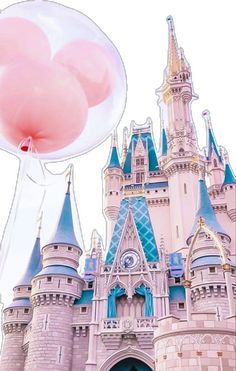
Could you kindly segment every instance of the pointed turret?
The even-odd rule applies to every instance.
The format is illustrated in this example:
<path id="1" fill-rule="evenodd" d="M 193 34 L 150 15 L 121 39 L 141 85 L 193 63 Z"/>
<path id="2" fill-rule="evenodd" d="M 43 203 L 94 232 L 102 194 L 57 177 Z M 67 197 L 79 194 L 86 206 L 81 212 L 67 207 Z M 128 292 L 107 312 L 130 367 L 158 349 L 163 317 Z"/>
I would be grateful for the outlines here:
<path id="1" fill-rule="evenodd" d="M 73 223 L 72 211 L 71 202 L 70 192 L 71 180 L 71 172 L 70 174 L 68 184 L 67 192 L 66 192 L 64 201 L 60 217 L 57 227 L 56 232 L 54 236 L 49 243 L 50 244 L 65 244 L 72 245 L 76 247 L 80 248 L 79 244 L 75 235 Z"/>
<path id="2" fill-rule="evenodd" d="M 214 230 L 214 232 L 219 233 L 225 235 L 227 235 L 225 231 L 223 229 L 218 222 L 211 204 L 206 185 L 204 180 L 200 178 L 199 183 L 198 204 L 198 210 L 196 214 L 194 224 L 192 230 L 188 239 L 187 242 L 189 244 L 191 239 L 198 227 L 199 222 L 200 218 L 203 218 L 204 222 L 206 225 Z"/>
<path id="3" fill-rule="evenodd" d="M 117 135 L 115 131 L 112 136 L 112 144 L 111 148 L 110 157 L 107 168 L 120 168 L 120 163 L 118 154 L 117 145 Z"/>
<path id="4" fill-rule="evenodd" d="M 220 162 L 222 163 L 222 157 L 220 153 L 220 151 L 215 138 L 212 126 L 211 118 L 210 113 L 207 109 L 202 112 L 202 116 L 204 120 L 206 125 L 207 135 L 207 160 L 210 161 L 211 161 L 212 156 L 213 152 L 214 152 Z"/>
<path id="5" fill-rule="evenodd" d="M 227 161 L 225 167 L 225 175 L 224 179 L 223 186 L 231 184 L 236 184 L 236 178 L 234 174 L 230 164 L 228 160 L 225 161 Z"/>
<path id="6" fill-rule="evenodd" d="M 160 156 L 166 156 L 167 154 L 168 145 L 167 144 L 167 139 L 166 132 L 163 122 L 161 128 L 160 146 Z"/>
<path id="7" fill-rule="evenodd" d="M 169 38 L 168 57 L 168 61 L 167 70 L 169 75 L 177 74 L 180 70 L 181 62 L 179 52 L 178 45 L 175 33 L 174 24 L 172 16 L 167 16 L 167 21 L 169 29 Z"/>
<path id="8" fill-rule="evenodd" d="M 31 281 L 33 277 L 41 271 L 42 267 L 42 260 L 40 244 L 40 231 L 41 227 L 40 225 L 38 235 L 35 242 L 26 270 L 23 276 L 19 282 L 18 282 L 17 286 L 27 286 L 31 285 Z"/>
<path id="9" fill-rule="evenodd" d="M 121 164 L 123 168 L 123 166 L 127 155 L 128 147 L 128 129 L 126 126 L 123 130 L 123 139 L 122 156 L 122 162 Z"/>

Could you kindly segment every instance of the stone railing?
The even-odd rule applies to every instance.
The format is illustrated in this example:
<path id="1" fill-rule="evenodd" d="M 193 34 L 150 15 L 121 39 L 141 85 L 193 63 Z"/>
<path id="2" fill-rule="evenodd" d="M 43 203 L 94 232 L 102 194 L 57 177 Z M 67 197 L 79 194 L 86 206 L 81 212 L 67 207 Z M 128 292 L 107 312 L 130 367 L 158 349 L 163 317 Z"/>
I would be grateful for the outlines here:
<path id="1" fill-rule="evenodd" d="M 153 331 L 153 326 L 155 326 L 156 321 L 156 317 L 145 317 L 135 318 L 127 317 L 124 317 L 120 318 L 109 318 L 103 319 L 102 323 L 101 324 L 101 331 L 104 332 L 124 332 L 135 331 L 133 332 Z"/>

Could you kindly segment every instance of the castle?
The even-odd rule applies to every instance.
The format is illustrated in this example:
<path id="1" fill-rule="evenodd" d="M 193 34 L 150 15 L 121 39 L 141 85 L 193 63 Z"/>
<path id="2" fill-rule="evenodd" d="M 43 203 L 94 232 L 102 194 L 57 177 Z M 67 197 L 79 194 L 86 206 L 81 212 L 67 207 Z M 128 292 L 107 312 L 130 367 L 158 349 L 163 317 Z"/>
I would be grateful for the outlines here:
<path id="1" fill-rule="evenodd" d="M 82 252 L 75 235 L 71 205 L 69 181 L 57 229 L 52 238 L 45 246 L 40 246 L 40 234 L 38 234 L 25 274 L 14 288 L 14 298 L 11 304 L 4 308 L 4 341 L 0 366 L 1 371 L 110 371 L 210 370 L 236 371 L 235 350 L 235 325 L 236 267 L 233 257 L 235 248 L 236 196 L 236 182 L 226 151 L 218 146 L 213 130 L 209 112 L 202 112 L 206 124 L 207 142 L 204 150 L 200 151 L 191 112 L 191 103 L 195 97 L 190 66 L 177 42 L 172 18 L 168 16 L 169 39 L 168 60 L 163 83 L 157 91 L 161 113 L 160 147 L 157 153 L 150 119 L 141 127 L 132 122 L 130 137 L 125 128 L 121 159 L 118 151 L 116 134 L 114 134 L 108 163 L 104 171 L 104 211 L 107 223 L 107 244 L 105 257 L 101 245 L 101 239 L 97 233 L 93 232 L 91 254 L 85 258 L 84 276 L 80 276 L 77 271 Z"/>

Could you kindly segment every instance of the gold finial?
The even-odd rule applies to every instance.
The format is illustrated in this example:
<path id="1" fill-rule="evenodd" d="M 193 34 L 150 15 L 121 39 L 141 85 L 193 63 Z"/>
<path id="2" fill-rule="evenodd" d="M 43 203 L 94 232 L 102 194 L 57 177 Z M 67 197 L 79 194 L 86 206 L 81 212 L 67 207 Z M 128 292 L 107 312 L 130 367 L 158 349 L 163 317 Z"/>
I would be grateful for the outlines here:
<path id="1" fill-rule="evenodd" d="M 200 216 L 199 221 L 198 219 L 198 223 L 200 227 L 205 225 L 205 221 L 203 217 Z"/>
<path id="2" fill-rule="evenodd" d="M 73 166 L 74 165 L 70 164 L 68 172 L 65 174 L 66 179 L 68 179 L 68 180 L 67 184 L 68 182 L 67 192 L 65 193 L 70 194 L 70 187 L 72 178 Z"/>

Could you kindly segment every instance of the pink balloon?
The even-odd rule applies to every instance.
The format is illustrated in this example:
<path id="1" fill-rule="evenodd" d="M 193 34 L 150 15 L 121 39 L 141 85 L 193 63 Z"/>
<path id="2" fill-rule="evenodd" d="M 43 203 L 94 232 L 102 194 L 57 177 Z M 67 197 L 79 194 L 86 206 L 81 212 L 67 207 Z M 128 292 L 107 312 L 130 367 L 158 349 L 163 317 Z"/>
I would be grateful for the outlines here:
<path id="1" fill-rule="evenodd" d="M 89 41 L 82 41 L 78 40 L 66 45 L 55 55 L 54 60 L 66 67 L 75 75 L 80 82 L 85 92 L 88 102 L 89 108 L 102 102 L 111 95 L 115 81 L 115 69 L 112 58 L 106 50 L 101 46 Z"/>
<path id="2" fill-rule="evenodd" d="M 0 65 L 4 65 L 12 62 L 17 58 L 25 57 L 30 58 L 41 61 L 49 61 L 51 54 L 49 42 L 46 36 L 42 30 L 36 25 L 30 21 L 23 18 L 13 17 L 6 18 L 0 19 Z"/>
<path id="3" fill-rule="evenodd" d="M 81 133 L 86 123 L 88 110 L 87 100 L 82 88 L 76 78 L 64 68 L 54 63 L 41 63 L 27 60 L 21 63 L 9 65 L 0 77 L 0 130 L 8 141 L 17 146 L 26 138 L 31 137 L 33 148 L 40 153 L 49 153 L 60 149 L 72 143 Z"/>

